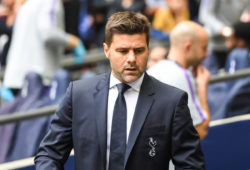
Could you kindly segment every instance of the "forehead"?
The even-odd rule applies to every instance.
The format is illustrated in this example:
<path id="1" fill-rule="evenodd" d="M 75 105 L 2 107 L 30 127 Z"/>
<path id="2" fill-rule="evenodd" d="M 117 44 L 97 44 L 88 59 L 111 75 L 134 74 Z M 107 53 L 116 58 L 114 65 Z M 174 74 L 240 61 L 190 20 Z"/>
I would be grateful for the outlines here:
<path id="1" fill-rule="evenodd" d="M 134 48 L 143 47 L 147 46 L 146 35 L 145 33 L 140 33 L 136 34 L 114 34 L 112 40 L 111 47 L 116 48 Z"/>

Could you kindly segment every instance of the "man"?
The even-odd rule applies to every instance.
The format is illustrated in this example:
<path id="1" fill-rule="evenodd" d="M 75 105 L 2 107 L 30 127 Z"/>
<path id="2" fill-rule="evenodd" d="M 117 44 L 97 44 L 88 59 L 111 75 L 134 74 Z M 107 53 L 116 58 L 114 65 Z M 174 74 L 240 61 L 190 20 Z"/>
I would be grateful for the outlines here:
<path id="1" fill-rule="evenodd" d="M 188 104 L 193 122 L 193 124 L 199 134 L 201 139 L 204 139 L 208 132 L 208 128 L 210 120 L 210 113 L 207 101 L 207 88 L 210 75 L 208 71 L 200 64 L 205 58 L 208 54 L 207 47 L 208 41 L 209 39 L 207 34 L 203 27 L 196 23 L 191 21 L 184 21 L 176 26 L 173 30 L 170 35 L 170 49 L 168 59 L 160 62 L 151 69 L 148 70 L 148 73 L 163 82 L 174 86 L 180 88 L 188 93 Z"/>
<path id="2" fill-rule="evenodd" d="M 228 56 L 225 69 L 226 72 L 233 73 L 238 70 L 248 68 L 250 67 L 250 31 L 249 33 L 250 27 L 250 22 L 241 22 L 234 24 L 233 29 L 234 30 L 232 36 L 227 39 L 226 44 L 229 50 L 230 48 L 231 50 L 231 51 Z"/>
<path id="3" fill-rule="evenodd" d="M 160 61 L 165 59 L 166 58 L 167 50 L 165 47 L 161 46 L 156 46 L 158 47 L 154 47 L 151 51 L 149 57 L 148 64 L 147 62 L 147 67 L 148 69 L 155 65 L 156 64 Z"/>
<path id="4" fill-rule="evenodd" d="M 150 24 L 147 18 L 142 14 L 131 12 L 119 12 L 112 15 L 109 19 L 106 26 L 105 35 L 104 51 L 107 57 L 110 61 L 112 72 L 86 80 L 76 81 L 70 84 L 63 101 L 57 111 L 51 124 L 50 130 L 41 144 L 37 155 L 35 161 L 37 169 L 62 169 L 71 149 L 74 148 L 75 154 L 75 169 L 98 170 L 153 170 L 168 169 L 168 160 L 172 158 L 177 168 L 182 169 L 204 169 L 204 159 L 200 147 L 198 134 L 193 127 L 189 111 L 187 105 L 187 97 L 186 93 L 176 88 L 168 86 L 149 76 L 145 72 L 149 50 L 149 40 Z M 120 89 L 121 86 L 130 88 L 126 91 Z"/>
<path id="5" fill-rule="evenodd" d="M 50 85 L 56 70 L 60 68 L 60 61 L 64 53 L 65 48 L 72 50 L 74 54 L 74 63 L 79 64 L 83 63 L 85 52 L 85 48 L 78 37 L 65 32 L 64 15 L 64 10 L 62 0 L 42 0 L 30 1 L 28 0 L 23 4 L 18 13 L 13 30 L 12 38 L 7 57 L 7 63 L 5 71 L 3 83 L 5 87 L 13 89 L 17 93 L 22 88 L 24 79 L 26 74 L 31 71 L 38 73 L 42 76 L 43 82 L 46 85 Z M 24 2 L 26 0 L 20 0 Z"/>

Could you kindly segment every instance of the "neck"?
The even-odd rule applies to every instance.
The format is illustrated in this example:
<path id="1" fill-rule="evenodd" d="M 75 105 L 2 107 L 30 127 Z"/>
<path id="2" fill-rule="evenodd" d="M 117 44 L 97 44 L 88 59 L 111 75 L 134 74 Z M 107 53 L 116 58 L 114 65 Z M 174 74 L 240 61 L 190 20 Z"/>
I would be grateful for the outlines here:
<path id="1" fill-rule="evenodd" d="M 168 56 L 168 59 L 176 61 L 180 66 L 186 69 L 188 68 L 188 66 L 185 60 L 186 60 L 185 58 L 185 54 L 179 49 L 171 48 Z"/>

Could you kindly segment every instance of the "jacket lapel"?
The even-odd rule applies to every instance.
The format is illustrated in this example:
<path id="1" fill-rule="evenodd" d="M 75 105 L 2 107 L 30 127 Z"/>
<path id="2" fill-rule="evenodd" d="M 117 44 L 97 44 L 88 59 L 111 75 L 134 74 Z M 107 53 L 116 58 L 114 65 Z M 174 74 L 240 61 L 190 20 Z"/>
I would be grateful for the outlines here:
<path id="1" fill-rule="evenodd" d="M 99 82 L 96 87 L 96 89 L 93 94 L 94 98 L 95 115 L 96 121 L 96 125 L 98 133 L 98 141 L 101 153 L 101 158 L 103 166 L 101 167 L 105 167 L 106 165 L 106 154 L 107 138 L 106 133 L 107 135 L 107 106 L 109 87 L 109 77 L 110 73 L 106 73 Z"/>
<path id="2" fill-rule="evenodd" d="M 125 157 L 124 167 L 126 166 L 128 159 L 129 156 L 137 138 L 148 113 L 151 106 L 154 100 L 153 96 L 154 92 L 153 86 L 151 80 L 147 74 L 146 73 L 142 84 L 141 87 L 138 100 L 136 107 L 132 124 L 127 145 Z"/>

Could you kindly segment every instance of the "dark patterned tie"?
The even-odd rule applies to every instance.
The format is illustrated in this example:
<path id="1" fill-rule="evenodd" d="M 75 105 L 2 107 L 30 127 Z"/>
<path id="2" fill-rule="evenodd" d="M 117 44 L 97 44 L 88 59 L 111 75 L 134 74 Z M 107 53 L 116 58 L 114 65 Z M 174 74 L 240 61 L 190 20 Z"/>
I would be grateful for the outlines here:
<path id="1" fill-rule="evenodd" d="M 130 86 L 122 83 L 123 84 L 117 84 L 118 92 L 118 97 L 117 97 L 114 109 L 113 116 L 111 134 L 110 150 L 109 165 L 109 170 L 124 170 L 123 164 L 124 164 L 125 153 L 126 149 L 126 127 L 127 120 L 126 122 L 127 116 L 127 112 L 125 99 L 123 94 L 126 90 L 130 88 Z"/>

